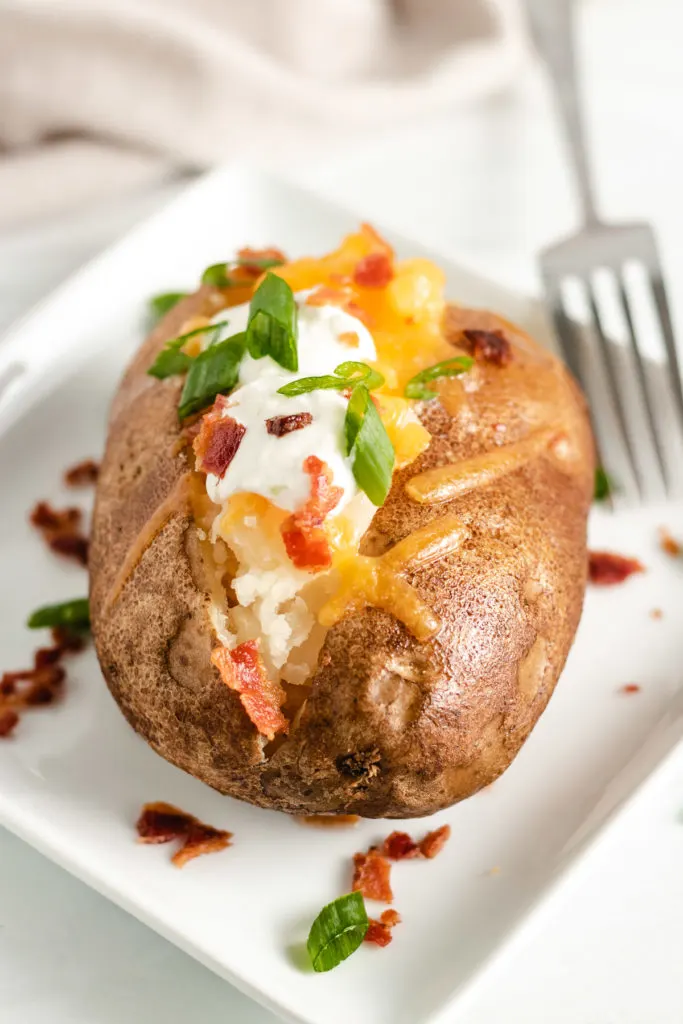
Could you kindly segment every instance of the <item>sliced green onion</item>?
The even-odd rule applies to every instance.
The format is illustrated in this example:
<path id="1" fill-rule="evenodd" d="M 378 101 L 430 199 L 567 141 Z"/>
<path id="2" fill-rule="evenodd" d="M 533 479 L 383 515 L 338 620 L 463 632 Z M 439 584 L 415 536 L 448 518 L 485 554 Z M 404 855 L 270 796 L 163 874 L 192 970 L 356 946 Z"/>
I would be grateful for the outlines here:
<path id="1" fill-rule="evenodd" d="M 242 287 L 250 287 L 252 282 L 243 278 L 235 278 L 231 276 L 231 272 L 238 268 L 242 267 L 264 271 L 283 264 L 283 259 L 269 257 L 256 257 L 252 258 L 241 258 L 236 260 L 214 264 L 206 268 L 202 275 L 201 282 L 219 288 Z"/>
<path id="2" fill-rule="evenodd" d="M 192 357 L 180 350 L 189 339 L 212 330 L 216 333 L 208 344 L 212 344 L 220 335 L 220 330 L 228 326 L 229 321 L 225 320 L 217 323 L 211 323 L 195 329 L 169 341 L 159 354 L 147 373 L 159 379 L 165 378 L 186 372 L 190 367 L 193 361 Z"/>
<path id="3" fill-rule="evenodd" d="M 251 282 L 240 280 L 235 280 L 230 277 L 230 270 L 234 268 L 234 263 L 224 263 L 216 263 L 206 268 L 201 277 L 201 282 L 218 288 L 241 287 L 248 286 Z"/>
<path id="4" fill-rule="evenodd" d="M 280 365 L 293 372 L 298 369 L 297 339 L 298 335 L 297 308 L 292 290 L 283 278 L 268 272 L 252 297 L 246 334 L 247 346 L 250 355 L 256 359 L 269 356 Z"/>
<path id="5" fill-rule="evenodd" d="M 613 483 L 605 470 L 601 467 L 597 467 L 595 471 L 594 498 L 595 502 L 603 502 L 610 498 L 613 492 Z"/>
<path id="6" fill-rule="evenodd" d="M 330 389 L 343 390 L 353 387 L 361 382 L 369 391 L 381 387 L 384 383 L 384 376 L 363 362 L 347 361 L 338 365 L 334 371 L 335 376 L 329 375 L 306 377 L 289 383 L 278 389 L 278 393 L 290 397 L 296 396 L 318 390 Z"/>
<path id="7" fill-rule="evenodd" d="M 245 333 L 241 332 L 206 349 L 192 360 L 182 393 L 178 410 L 179 419 L 183 419 L 199 411 L 212 403 L 218 394 L 226 393 L 232 390 L 238 382 L 239 367 L 246 349 L 246 340 Z"/>
<path id="8" fill-rule="evenodd" d="M 352 892 L 336 899 L 321 910 L 311 927 L 307 942 L 307 949 L 315 972 L 324 972 L 333 969 L 354 952 L 361 944 L 369 927 L 369 923 L 362 895 L 358 892 Z"/>
<path id="9" fill-rule="evenodd" d="M 462 356 L 440 362 L 418 373 L 407 382 L 404 393 L 407 398 L 418 400 L 431 400 L 437 397 L 437 393 L 435 389 L 425 386 L 430 382 L 443 378 L 457 376 L 470 369 L 474 361 L 471 357 Z"/>
<path id="10" fill-rule="evenodd" d="M 351 459 L 354 477 L 359 486 L 376 506 L 383 505 L 391 486 L 395 455 L 394 448 L 368 390 L 363 384 L 358 384 L 353 390 L 347 409 L 345 421 L 345 432 L 347 452 Z"/>
<path id="11" fill-rule="evenodd" d="M 90 625 L 89 603 L 87 597 L 68 601 L 58 604 L 41 607 L 32 613 L 29 618 L 27 624 L 29 628 L 36 629 L 50 627 L 67 627 L 71 629 L 84 631 L 89 629 Z"/>
<path id="12" fill-rule="evenodd" d="M 150 317 L 154 323 L 160 319 L 182 299 L 189 293 L 181 292 L 168 292 L 153 296 L 148 303 Z"/>

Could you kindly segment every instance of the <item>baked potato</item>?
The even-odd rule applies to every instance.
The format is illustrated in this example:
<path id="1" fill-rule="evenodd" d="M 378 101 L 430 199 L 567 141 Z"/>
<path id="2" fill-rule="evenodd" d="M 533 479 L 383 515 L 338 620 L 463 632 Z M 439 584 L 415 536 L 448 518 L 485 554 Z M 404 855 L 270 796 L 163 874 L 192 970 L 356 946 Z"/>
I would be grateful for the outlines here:
<path id="1" fill-rule="evenodd" d="M 342 814 L 395 818 L 429 815 L 489 785 L 514 759 L 553 693 L 579 622 L 586 577 L 586 522 L 594 480 L 593 445 L 583 397 L 563 366 L 516 327 L 491 313 L 445 303 L 443 273 L 427 260 L 396 261 L 390 247 L 367 225 L 326 257 L 284 262 L 276 250 L 242 252 L 234 263 L 209 268 L 198 291 L 178 303 L 155 328 L 130 365 L 112 405 L 106 450 L 98 484 L 90 557 L 90 620 L 106 683 L 130 724 L 161 756 L 225 794 L 293 814 Z"/>

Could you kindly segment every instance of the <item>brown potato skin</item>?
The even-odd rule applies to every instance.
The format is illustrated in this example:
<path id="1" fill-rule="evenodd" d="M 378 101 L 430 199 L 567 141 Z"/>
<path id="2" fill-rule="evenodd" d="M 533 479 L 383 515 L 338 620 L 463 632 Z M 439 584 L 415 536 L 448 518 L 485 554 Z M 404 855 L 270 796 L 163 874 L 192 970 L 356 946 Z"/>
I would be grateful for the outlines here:
<path id="1" fill-rule="evenodd" d="M 303 714 L 270 758 L 264 759 L 259 738 L 236 694 L 223 683 L 208 659 L 215 642 L 207 616 L 209 601 L 198 541 L 189 506 L 183 505 L 154 537 L 117 597 L 111 596 L 121 565 L 155 511 L 189 468 L 178 443 L 177 407 L 181 380 L 158 381 L 145 374 L 160 349 L 192 314 L 212 314 L 223 305 L 220 294 L 205 287 L 173 309 L 145 342 L 125 375 L 111 411 L 108 440 L 98 486 L 90 559 L 90 600 L 95 645 L 108 686 L 129 722 L 163 757 L 225 794 L 294 814 L 339 813 L 398 818 L 430 814 L 470 795 L 507 769 L 548 702 L 564 664 L 580 618 L 586 575 L 586 520 L 593 490 L 594 451 L 583 398 L 562 365 L 517 329 L 486 312 L 449 307 L 444 329 L 455 340 L 461 328 L 501 329 L 513 344 L 514 358 L 508 368 L 477 364 L 466 394 L 458 383 L 449 397 L 422 406 L 421 418 L 433 435 L 432 444 L 415 465 L 398 473 L 386 504 L 377 513 L 363 541 L 361 553 L 377 555 L 437 515 L 457 514 L 471 530 L 464 549 L 408 577 L 424 600 L 440 614 L 444 626 L 433 639 L 420 644 L 395 618 L 375 608 L 347 617 L 329 631 Z M 403 484 L 418 470 L 467 458 L 524 438 L 532 429 L 556 423 L 568 438 L 569 454 L 564 460 L 542 455 L 494 483 L 439 506 L 421 506 L 408 499 Z"/>

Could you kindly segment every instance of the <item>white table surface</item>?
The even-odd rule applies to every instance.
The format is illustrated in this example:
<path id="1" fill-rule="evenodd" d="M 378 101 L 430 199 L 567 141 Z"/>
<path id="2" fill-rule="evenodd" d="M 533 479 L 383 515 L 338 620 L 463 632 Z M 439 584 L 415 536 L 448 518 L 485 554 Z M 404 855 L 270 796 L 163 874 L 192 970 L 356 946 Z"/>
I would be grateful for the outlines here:
<path id="1" fill-rule="evenodd" d="M 292 176 L 473 266 L 518 288 L 534 288 L 533 252 L 572 226 L 575 211 L 550 110 L 536 73 L 530 72 L 516 93 L 382 140 L 352 155 L 315 166 L 291 168 Z M 3 1024 L 132 1024 L 139 1022 L 273 1024 L 274 1018 L 178 950 L 0 828 L 0 1019 Z M 681 1024 L 683 1017 L 681 970 L 683 927 L 681 833 L 664 827 L 650 843 L 646 835 L 629 841 L 596 865 L 571 899 L 526 945 L 491 974 L 489 983 L 459 1020 L 469 1024 Z M 609 218 L 650 218 L 659 231 L 674 299 L 683 277 L 682 183 L 683 9 L 678 0 L 587 0 L 583 12 L 583 51 L 602 207 Z M 77 221 L 44 225 L 0 239 L 0 328 L 105 244 L 175 192 L 175 185 L 102 210 L 85 212 Z"/>

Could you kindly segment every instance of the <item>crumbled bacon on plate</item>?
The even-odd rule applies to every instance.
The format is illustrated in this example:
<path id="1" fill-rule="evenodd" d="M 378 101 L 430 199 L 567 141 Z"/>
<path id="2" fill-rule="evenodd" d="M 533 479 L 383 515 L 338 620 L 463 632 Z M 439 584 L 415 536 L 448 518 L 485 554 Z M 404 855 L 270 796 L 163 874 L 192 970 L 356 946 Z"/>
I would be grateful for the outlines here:
<path id="1" fill-rule="evenodd" d="M 260 655 L 257 641 L 249 640 L 230 650 L 224 647 L 218 647 L 212 652 L 211 660 L 228 687 L 238 693 L 243 707 L 260 734 L 272 741 L 277 734 L 288 732 L 288 721 L 280 710 L 287 696 L 279 683 L 270 679 Z"/>
<path id="2" fill-rule="evenodd" d="M 301 412 L 292 414 L 273 417 L 266 419 L 266 429 L 268 434 L 277 437 L 281 437 L 287 434 L 304 428 L 313 422 L 312 414 L 307 412 Z"/>
<path id="3" fill-rule="evenodd" d="M 393 901 L 393 894 L 390 883 L 390 875 L 391 865 L 385 856 L 375 847 L 371 847 L 366 853 L 355 853 L 354 858 L 354 873 L 352 887 L 353 891 L 360 891 L 364 898 L 390 903 Z"/>
<path id="4" fill-rule="evenodd" d="M 176 867 L 182 867 L 189 861 L 203 854 L 218 852 L 230 846 L 231 833 L 202 823 L 195 817 L 171 805 L 161 801 L 144 805 L 136 825 L 140 843 L 157 844 L 178 840 L 182 840 L 182 845 L 170 859 Z"/>
<path id="5" fill-rule="evenodd" d="M 76 464 L 65 471 L 64 476 L 64 481 L 67 486 L 72 487 L 79 487 L 93 484 L 97 481 L 99 473 L 99 463 L 92 459 L 86 459 Z"/>
<path id="6" fill-rule="evenodd" d="M 660 547 L 665 553 L 673 557 L 680 557 L 682 549 L 681 545 L 673 536 L 666 527 L 660 527 L 659 531 Z"/>
<path id="7" fill-rule="evenodd" d="M 222 415 L 223 404 L 219 403 L 203 417 L 200 430 L 193 442 L 193 447 L 197 461 L 197 468 L 205 473 L 211 473 L 220 478 L 224 475 L 235 456 L 246 432 L 246 428 L 231 417 Z"/>
<path id="8" fill-rule="evenodd" d="M 464 329 L 463 334 L 467 348 L 476 361 L 488 363 L 500 367 L 506 367 L 512 359 L 512 349 L 510 343 L 500 330 L 491 331 L 472 329 Z"/>
<path id="9" fill-rule="evenodd" d="M 641 692 L 641 686 L 634 683 L 626 684 L 620 687 L 619 692 L 625 695 L 632 695 Z"/>
<path id="10" fill-rule="evenodd" d="M 369 253 L 357 263 L 354 272 L 354 282 L 362 287 L 385 288 L 394 277 L 394 271 L 390 257 L 387 253 L 381 252 Z"/>
<path id="11" fill-rule="evenodd" d="M 381 914 L 379 921 L 371 918 L 369 921 L 369 926 L 363 941 L 373 943 L 381 947 L 387 946 L 392 940 L 391 930 L 402 920 L 399 914 L 395 909 L 388 909 Z"/>
<path id="12" fill-rule="evenodd" d="M 343 489 L 332 485 L 332 474 L 327 464 L 315 456 L 309 456 L 304 461 L 303 467 L 311 480 L 311 493 L 309 498 L 300 509 L 286 518 L 281 527 L 281 531 L 287 554 L 296 567 L 311 572 L 318 572 L 331 566 L 331 553 L 326 533 L 323 528 L 324 519 L 338 504 L 343 494 Z"/>
<path id="13" fill-rule="evenodd" d="M 645 568 L 641 562 L 634 558 L 622 556 L 616 553 L 600 551 L 601 552 L 591 551 L 589 555 L 589 561 L 588 576 L 591 583 L 604 586 L 622 583 L 633 574 L 645 572 Z"/>
<path id="14" fill-rule="evenodd" d="M 60 693 L 66 676 L 65 670 L 60 663 L 65 654 L 80 651 L 84 645 L 83 638 L 62 628 L 52 629 L 53 646 L 37 649 L 34 655 L 34 664 L 31 669 L 5 672 L 0 676 L 0 738 L 8 736 L 17 724 L 19 718 L 18 711 L 28 708 L 52 703 Z"/>
<path id="15" fill-rule="evenodd" d="M 438 829 L 428 833 L 421 841 L 419 846 L 422 856 L 428 859 L 432 859 L 438 855 L 441 851 L 450 837 L 451 833 L 451 829 L 449 825 L 444 825 Z"/>
<path id="16" fill-rule="evenodd" d="M 80 509 L 71 507 L 61 510 L 56 510 L 47 502 L 41 501 L 36 504 L 30 515 L 30 521 L 41 533 L 44 539 L 52 551 L 74 559 L 82 565 L 87 565 L 88 549 L 88 540 L 81 532 L 82 513 Z"/>
<path id="17" fill-rule="evenodd" d="M 386 856 L 392 860 L 399 860 L 415 858 L 420 856 L 420 850 L 418 845 L 407 833 L 399 831 L 394 831 L 385 839 L 382 847 L 382 851 Z"/>
<path id="18" fill-rule="evenodd" d="M 445 825 L 427 834 L 419 843 L 414 841 L 409 834 L 399 831 L 392 832 L 384 841 L 381 851 L 385 856 L 392 860 L 399 860 L 419 858 L 426 858 L 431 859 L 437 855 L 443 847 L 450 836 L 451 832 L 450 826 Z"/>
<path id="19" fill-rule="evenodd" d="M 0 738 L 6 738 L 12 733 L 19 721 L 19 716 L 14 709 L 7 709 L 0 712 Z"/>

